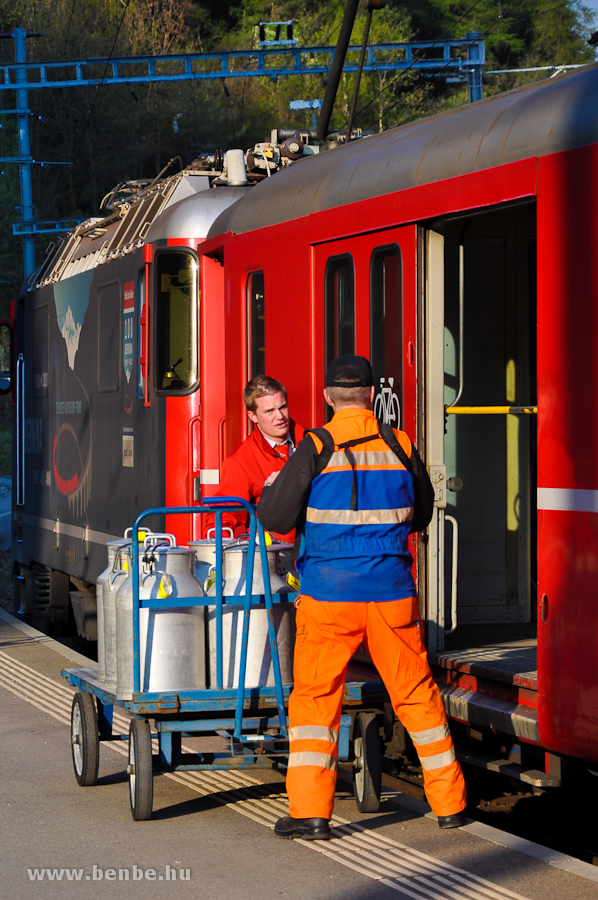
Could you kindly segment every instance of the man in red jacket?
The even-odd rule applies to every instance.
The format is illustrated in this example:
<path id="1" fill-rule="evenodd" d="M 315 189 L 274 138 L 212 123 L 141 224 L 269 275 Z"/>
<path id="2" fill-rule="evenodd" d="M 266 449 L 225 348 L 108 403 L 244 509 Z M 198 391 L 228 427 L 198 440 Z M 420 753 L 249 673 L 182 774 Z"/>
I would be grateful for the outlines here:
<path id="1" fill-rule="evenodd" d="M 269 476 L 279 472 L 294 451 L 304 432 L 304 428 L 293 421 L 289 416 L 286 387 L 276 379 L 263 375 L 256 375 L 244 388 L 244 399 L 249 419 L 254 423 L 254 429 L 244 442 L 223 463 L 220 481 L 215 496 L 238 496 L 254 504 L 259 501 L 264 483 Z M 248 531 L 248 516 L 242 512 L 223 514 L 223 526 L 232 528 L 236 536 Z M 295 535 L 294 530 L 286 534 L 274 535 L 280 540 L 293 543 Z M 213 527 L 214 516 L 206 516 L 206 529 Z"/>

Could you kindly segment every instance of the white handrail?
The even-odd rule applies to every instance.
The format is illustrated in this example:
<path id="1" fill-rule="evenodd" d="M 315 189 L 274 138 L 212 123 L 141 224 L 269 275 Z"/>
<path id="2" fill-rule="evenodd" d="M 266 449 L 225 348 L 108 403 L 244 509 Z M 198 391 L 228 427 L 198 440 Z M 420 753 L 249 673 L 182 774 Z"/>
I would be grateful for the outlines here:
<path id="1" fill-rule="evenodd" d="M 457 578 L 458 556 L 458 525 L 457 521 L 453 516 L 445 515 L 444 517 L 445 521 L 450 521 L 453 528 L 452 559 L 451 586 L 451 628 L 445 630 L 445 634 L 451 634 L 457 629 Z"/>

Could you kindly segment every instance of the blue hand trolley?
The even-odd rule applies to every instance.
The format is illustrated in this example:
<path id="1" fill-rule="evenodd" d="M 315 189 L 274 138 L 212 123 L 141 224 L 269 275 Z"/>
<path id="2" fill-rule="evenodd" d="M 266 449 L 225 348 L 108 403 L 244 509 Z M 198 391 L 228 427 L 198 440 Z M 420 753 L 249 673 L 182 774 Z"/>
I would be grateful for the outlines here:
<path id="1" fill-rule="evenodd" d="M 269 578 L 264 577 L 265 595 L 252 595 L 254 560 L 257 537 L 263 574 L 269 572 L 264 527 L 258 522 L 253 506 L 240 498 L 220 498 L 195 507 L 151 508 L 138 515 L 132 530 L 133 699 L 121 700 L 97 680 L 97 668 L 68 668 L 61 673 L 77 690 L 73 699 L 71 719 L 71 742 L 74 773 L 80 786 L 91 786 L 97 783 L 100 742 L 129 740 L 129 792 L 132 817 L 137 821 L 151 819 L 153 800 L 153 764 L 167 771 L 264 768 L 276 763 L 285 764 L 288 756 L 288 734 L 286 710 L 292 685 L 282 683 L 273 608 L 275 602 L 293 602 L 299 594 L 272 595 Z M 168 607 L 213 606 L 216 611 L 216 684 L 207 689 L 162 693 L 141 690 L 140 663 L 140 608 L 163 609 Z M 142 521 L 153 515 L 215 513 L 216 568 L 215 575 L 216 596 L 161 598 L 140 599 L 139 529 Z M 238 687 L 223 688 L 223 611 L 228 603 L 239 604 L 239 597 L 223 596 L 222 513 L 241 509 L 248 513 L 250 522 L 245 595 L 243 601 L 242 639 Z M 337 755 L 340 762 L 354 758 L 355 794 L 360 811 L 369 812 L 378 809 L 381 789 L 381 755 L 377 715 L 372 712 L 359 712 L 355 718 L 354 749 L 349 741 L 354 714 L 342 714 Z M 247 646 L 252 608 L 265 604 L 268 615 L 268 631 L 274 679 L 274 686 L 246 688 Z M 377 682 L 346 683 L 343 704 L 349 708 L 380 707 L 385 698 L 383 686 Z M 215 736 L 225 737 L 229 747 L 218 752 L 183 753 L 181 738 Z M 122 707 L 131 717 L 128 735 L 113 733 L 113 707 Z M 158 756 L 152 757 L 152 736 L 158 740 Z M 150 731 L 150 719 L 155 723 L 155 734 Z"/>

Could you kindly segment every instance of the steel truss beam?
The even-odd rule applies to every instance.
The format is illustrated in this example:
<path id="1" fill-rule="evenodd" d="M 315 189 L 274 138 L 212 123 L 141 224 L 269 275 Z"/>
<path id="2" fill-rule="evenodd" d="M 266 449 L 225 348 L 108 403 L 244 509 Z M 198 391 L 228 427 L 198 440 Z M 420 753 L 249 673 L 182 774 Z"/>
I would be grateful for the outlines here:
<path id="1" fill-rule="evenodd" d="M 14 90 L 21 84 L 26 84 L 27 90 L 106 85 L 207 80 L 250 77 L 268 77 L 272 79 L 293 75 L 328 74 L 335 48 L 319 46 L 283 49 L 262 49 L 226 52 L 116 58 L 98 58 L 83 60 L 18 63 L 0 66 L 0 91 Z M 485 60 L 484 41 L 478 39 L 476 33 L 459 40 L 377 44 L 368 46 L 364 70 L 372 72 L 411 70 L 429 75 L 461 76 L 463 81 L 469 80 L 469 74 L 479 71 L 481 85 L 481 70 Z M 357 71 L 360 46 L 350 46 L 348 52 L 355 58 L 346 62 L 343 70 L 348 73 Z"/>
<path id="2" fill-rule="evenodd" d="M 16 110 L 3 110 L 17 115 L 19 153 L 18 157 L 3 157 L 0 161 L 18 163 L 20 169 L 22 222 L 13 224 L 13 234 L 23 236 L 25 277 L 35 270 L 33 235 L 37 233 L 57 232 L 69 227 L 73 219 L 38 222 L 34 221 L 31 176 L 31 166 L 37 162 L 30 156 L 28 92 L 32 90 L 123 84 L 163 83 L 251 77 L 268 77 L 275 81 L 280 77 L 329 73 L 335 47 L 294 47 L 206 53 L 40 62 L 27 62 L 25 38 L 41 36 L 16 27 L 13 33 L 0 35 L 15 40 L 15 64 L 0 66 L 0 92 L 16 91 Z M 460 40 L 373 44 L 367 48 L 363 72 L 412 71 L 429 76 L 437 76 L 468 83 L 470 102 L 482 99 L 482 70 L 485 60 L 485 45 L 477 33 L 470 33 Z M 343 71 L 348 73 L 357 72 L 360 47 L 350 45 Z M 41 163 L 44 165 L 69 163 Z"/>

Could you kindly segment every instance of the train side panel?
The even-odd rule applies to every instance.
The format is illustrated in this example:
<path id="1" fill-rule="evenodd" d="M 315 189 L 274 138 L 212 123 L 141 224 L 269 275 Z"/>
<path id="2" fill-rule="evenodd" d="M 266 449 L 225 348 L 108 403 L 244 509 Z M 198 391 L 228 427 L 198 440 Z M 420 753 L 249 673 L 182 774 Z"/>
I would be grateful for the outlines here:
<path id="1" fill-rule="evenodd" d="M 560 752 L 598 761 L 598 656 L 595 649 L 598 626 L 597 582 L 598 564 L 598 423 L 596 386 L 598 382 L 598 265 L 598 149 L 595 145 L 539 159 L 538 234 L 538 639 L 539 723 L 543 744 Z"/>

